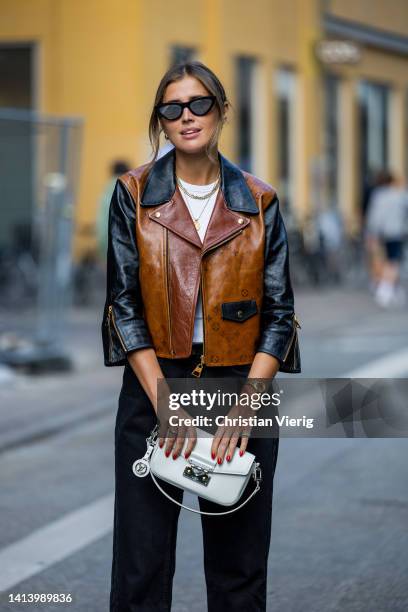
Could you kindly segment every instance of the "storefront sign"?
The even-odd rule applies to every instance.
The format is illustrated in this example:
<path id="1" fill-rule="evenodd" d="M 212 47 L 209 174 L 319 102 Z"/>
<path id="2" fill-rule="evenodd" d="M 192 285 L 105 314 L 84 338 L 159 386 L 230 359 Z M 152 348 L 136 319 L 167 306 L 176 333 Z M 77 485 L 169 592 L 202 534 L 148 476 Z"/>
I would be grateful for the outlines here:
<path id="1" fill-rule="evenodd" d="M 360 61 L 361 55 L 361 48 L 354 42 L 343 40 L 321 40 L 316 45 L 316 55 L 321 62 L 325 64 L 354 64 Z"/>

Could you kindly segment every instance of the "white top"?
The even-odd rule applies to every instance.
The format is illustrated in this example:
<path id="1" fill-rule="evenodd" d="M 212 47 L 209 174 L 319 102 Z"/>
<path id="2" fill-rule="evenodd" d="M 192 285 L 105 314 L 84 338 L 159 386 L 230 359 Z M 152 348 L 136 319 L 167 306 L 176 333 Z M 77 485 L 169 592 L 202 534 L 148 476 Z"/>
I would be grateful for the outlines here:
<path id="1" fill-rule="evenodd" d="M 202 242 L 203 242 L 210 218 L 213 211 L 218 191 L 214 191 L 207 204 L 207 200 L 199 200 L 188 197 L 181 189 L 180 192 L 186 202 L 189 212 L 193 219 L 200 217 L 199 221 L 200 227 L 197 231 Z M 199 288 L 194 326 L 193 341 L 196 343 L 203 342 L 203 316 L 201 291 Z M 210 192 L 215 185 L 216 181 L 210 184 L 204 185 L 193 185 L 179 179 L 182 185 L 188 192 L 200 195 Z"/>
<path id="2" fill-rule="evenodd" d="M 408 231 L 408 192 L 396 186 L 384 186 L 376 188 L 373 192 L 369 202 L 367 214 L 366 228 L 367 232 L 376 236 L 382 237 L 386 240 L 402 240 Z"/>

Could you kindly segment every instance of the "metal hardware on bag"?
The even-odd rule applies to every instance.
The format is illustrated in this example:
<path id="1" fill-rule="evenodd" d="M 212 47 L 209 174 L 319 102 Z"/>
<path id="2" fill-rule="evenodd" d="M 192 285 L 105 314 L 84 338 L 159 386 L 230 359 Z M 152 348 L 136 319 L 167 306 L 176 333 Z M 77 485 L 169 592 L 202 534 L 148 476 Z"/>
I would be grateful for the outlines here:
<path id="1" fill-rule="evenodd" d="M 155 447 L 155 442 L 157 438 L 158 432 L 158 425 L 156 425 L 146 440 L 147 444 L 147 449 L 145 455 L 141 458 L 137 460 L 133 463 L 132 470 L 136 477 L 144 477 L 148 475 L 150 471 L 150 467 L 149 460 L 152 453 Z"/>
<path id="2" fill-rule="evenodd" d="M 195 462 L 193 459 L 188 459 L 188 463 L 192 466 L 198 469 L 204 470 L 205 471 L 210 472 L 214 471 L 215 466 L 213 467 L 208 467 L 208 465 L 200 463 Z"/>
<path id="3" fill-rule="evenodd" d="M 255 467 L 253 474 L 254 480 L 256 481 L 257 485 L 262 482 L 262 471 L 260 465 L 260 463 L 256 462 Z"/>
<path id="4" fill-rule="evenodd" d="M 144 457 L 140 459 L 136 461 L 135 461 L 132 467 L 133 473 L 138 477 L 143 477 L 147 475 L 149 473 L 150 469 L 149 463 L 146 459 L 145 457 Z"/>
<path id="5" fill-rule="evenodd" d="M 208 470 L 195 465 L 189 464 L 191 465 L 186 466 L 183 473 L 183 476 L 201 484 L 204 486 L 208 486 L 209 481 L 210 482 L 211 478 L 208 474 Z"/>
<path id="6" fill-rule="evenodd" d="M 146 440 L 147 443 L 152 445 L 153 446 L 152 450 L 153 450 L 156 439 L 157 441 L 159 426 L 157 423 Z"/>

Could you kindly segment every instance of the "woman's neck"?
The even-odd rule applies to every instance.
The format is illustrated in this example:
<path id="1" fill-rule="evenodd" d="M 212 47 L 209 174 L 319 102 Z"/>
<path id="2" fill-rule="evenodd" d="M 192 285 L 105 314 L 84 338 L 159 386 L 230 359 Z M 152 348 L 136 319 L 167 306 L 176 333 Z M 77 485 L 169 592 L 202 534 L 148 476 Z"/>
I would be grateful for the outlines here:
<path id="1" fill-rule="evenodd" d="M 185 154 L 176 150 L 176 176 L 188 183 L 198 185 L 205 185 L 214 182 L 217 178 L 219 170 L 219 164 L 211 161 L 205 153 L 195 154 Z"/>

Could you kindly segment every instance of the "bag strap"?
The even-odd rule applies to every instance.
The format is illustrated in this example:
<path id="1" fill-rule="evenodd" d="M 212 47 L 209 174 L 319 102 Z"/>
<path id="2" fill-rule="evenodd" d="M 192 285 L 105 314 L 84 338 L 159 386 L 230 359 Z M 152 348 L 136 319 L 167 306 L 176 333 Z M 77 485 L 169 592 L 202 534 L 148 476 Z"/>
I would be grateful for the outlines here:
<path id="1" fill-rule="evenodd" d="M 232 513 L 236 511 L 242 507 L 259 491 L 260 487 L 260 483 L 262 479 L 261 472 L 257 477 L 257 470 L 261 471 L 257 464 L 255 471 L 253 473 L 256 483 L 256 487 L 244 502 L 243 502 L 237 507 L 233 509 L 227 511 L 221 512 L 207 512 L 195 509 L 185 505 L 179 502 L 166 493 L 162 487 L 158 483 L 154 475 L 150 470 L 150 475 L 158 488 L 165 496 L 176 504 L 185 509 L 195 513 L 214 516 L 218 515 L 224 515 Z"/>

